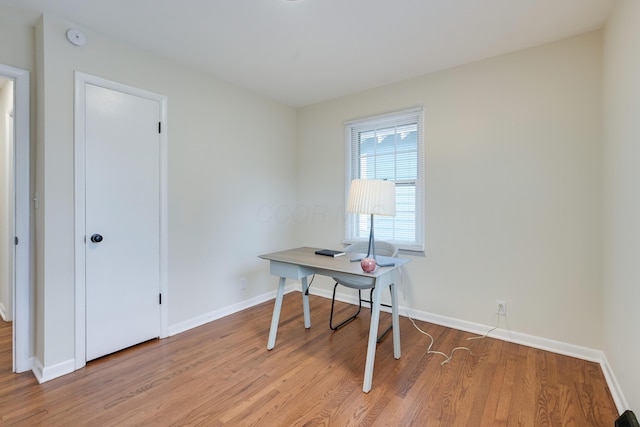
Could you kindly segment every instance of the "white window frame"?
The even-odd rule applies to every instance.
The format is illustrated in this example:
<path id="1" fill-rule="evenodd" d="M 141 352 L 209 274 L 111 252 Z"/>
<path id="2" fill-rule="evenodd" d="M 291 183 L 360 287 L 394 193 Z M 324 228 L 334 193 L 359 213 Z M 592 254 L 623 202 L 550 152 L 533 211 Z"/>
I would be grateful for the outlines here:
<path id="1" fill-rule="evenodd" d="M 424 133 L 424 112 L 422 106 L 409 109 L 360 119 L 349 121 L 344 124 L 345 128 L 346 169 L 345 178 L 345 207 L 347 202 L 351 181 L 360 178 L 360 170 L 358 143 L 356 135 L 361 132 L 412 123 L 417 123 L 417 167 L 415 183 L 415 239 L 411 241 L 405 240 L 385 240 L 396 245 L 400 250 L 407 251 L 424 252 L 425 248 L 424 229 L 424 198 L 425 189 Z M 363 233 L 361 229 L 358 237 L 358 221 L 362 218 L 357 214 L 345 212 L 345 237 L 343 243 L 348 244 L 368 240 L 368 233 Z M 398 180 L 395 185 L 400 185 L 407 182 Z M 376 230 L 380 230 L 376 224 Z"/>

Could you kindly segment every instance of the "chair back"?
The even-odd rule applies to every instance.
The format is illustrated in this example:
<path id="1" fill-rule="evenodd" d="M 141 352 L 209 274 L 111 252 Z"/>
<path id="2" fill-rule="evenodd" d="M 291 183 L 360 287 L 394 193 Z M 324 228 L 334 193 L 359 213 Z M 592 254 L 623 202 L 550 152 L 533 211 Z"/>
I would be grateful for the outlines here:
<path id="1" fill-rule="evenodd" d="M 393 257 L 397 257 L 398 253 L 398 248 L 394 245 L 390 243 L 383 241 L 375 241 L 375 249 L 376 255 Z M 354 243 L 345 248 L 345 252 L 357 252 L 361 253 L 366 254 L 368 249 L 368 241 Z"/>
<path id="2" fill-rule="evenodd" d="M 373 288 L 375 284 L 375 280 L 369 277 L 357 277 L 348 278 L 343 278 L 339 279 L 334 277 L 334 279 L 337 283 L 347 287 L 358 289 L 369 289 Z M 376 255 L 395 257 L 398 255 L 398 249 L 395 245 L 382 241 L 375 241 L 375 249 Z M 352 244 L 345 248 L 345 253 L 350 253 L 354 252 L 366 254 L 368 250 L 368 241 L 363 242 L 357 242 Z"/>

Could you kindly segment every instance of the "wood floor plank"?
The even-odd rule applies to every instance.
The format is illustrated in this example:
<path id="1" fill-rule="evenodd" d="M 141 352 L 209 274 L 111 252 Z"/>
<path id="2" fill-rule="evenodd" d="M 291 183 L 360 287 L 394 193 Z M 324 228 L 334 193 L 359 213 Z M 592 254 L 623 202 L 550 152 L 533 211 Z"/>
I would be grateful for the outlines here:
<path id="1" fill-rule="evenodd" d="M 392 336 L 387 336 L 377 347 L 372 391 L 367 394 L 362 389 L 369 323 L 369 310 L 365 307 L 357 319 L 335 332 L 328 329 L 330 301 L 314 296 L 310 296 L 312 328 L 304 329 L 301 293 L 285 294 L 276 346 L 271 352 L 266 347 L 273 305 L 271 301 L 163 340 L 154 340 L 91 362 L 83 369 L 40 385 L 31 373 L 11 374 L 11 324 L 0 322 L 0 426 L 336 426 L 525 426 L 560 425 L 601 426 L 612 425 L 618 415 L 599 364 L 489 338 L 467 341 L 472 334 L 422 322 L 415 322 L 435 338 L 433 349 L 449 354 L 455 346 L 468 346 L 473 352 L 457 351 L 445 366 L 441 355 L 426 353 L 431 340 L 416 329 L 406 317 L 401 317 L 402 358 L 394 360 Z M 353 311 L 353 306 L 337 302 L 336 317 L 346 316 Z M 390 323 L 390 314 L 382 312 L 381 325 Z"/>
<path id="2" fill-rule="evenodd" d="M 491 382 L 486 390 L 488 397 L 481 417 L 480 425 L 487 426 L 506 426 L 508 421 L 511 402 L 515 392 L 516 383 L 515 383 L 518 360 L 517 356 L 513 354 L 505 355 L 509 344 L 505 343 L 493 342 L 494 353 L 500 354 L 501 357 L 487 365 L 494 367 L 493 376 Z"/>

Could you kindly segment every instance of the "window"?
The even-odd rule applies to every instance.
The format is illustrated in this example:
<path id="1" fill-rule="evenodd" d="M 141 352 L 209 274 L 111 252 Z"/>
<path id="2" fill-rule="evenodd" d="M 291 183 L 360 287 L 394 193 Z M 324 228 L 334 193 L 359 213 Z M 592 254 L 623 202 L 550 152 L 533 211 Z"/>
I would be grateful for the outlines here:
<path id="1" fill-rule="evenodd" d="M 396 183 L 396 217 L 374 216 L 375 239 L 392 243 L 403 250 L 424 251 L 423 213 L 424 205 L 424 173 L 422 108 L 418 108 L 349 122 L 345 124 L 347 147 L 346 197 L 348 197 L 351 179 L 385 179 Z M 370 215 L 346 213 L 345 232 L 345 241 L 349 243 L 369 239 Z"/>

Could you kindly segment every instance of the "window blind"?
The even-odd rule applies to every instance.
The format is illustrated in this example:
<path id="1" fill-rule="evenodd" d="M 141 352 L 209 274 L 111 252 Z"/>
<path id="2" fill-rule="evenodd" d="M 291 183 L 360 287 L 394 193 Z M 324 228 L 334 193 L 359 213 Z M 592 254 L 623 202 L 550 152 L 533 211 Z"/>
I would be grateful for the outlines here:
<path id="1" fill-rule="evenodd" d="M 423 111 L 421 107 L 394 113 L 352 121 L 345 123 L 345 134 L 347 142 L 347 178 L 345 196 L 348 197 L 351 179 L 382 179 L 393 181 L 396 186 L 396 217 L 374 216 L 376 240 L 385 240 L 407 250 L 424 250 L 424 176 Z M 368 239 L 370 216 L 347 213 L 345 220 L 345 242 L 350 242 Z"/>

